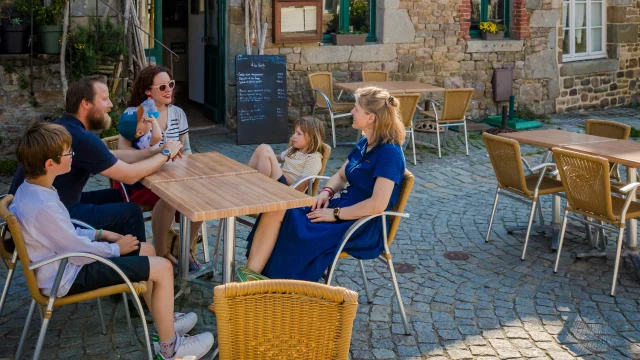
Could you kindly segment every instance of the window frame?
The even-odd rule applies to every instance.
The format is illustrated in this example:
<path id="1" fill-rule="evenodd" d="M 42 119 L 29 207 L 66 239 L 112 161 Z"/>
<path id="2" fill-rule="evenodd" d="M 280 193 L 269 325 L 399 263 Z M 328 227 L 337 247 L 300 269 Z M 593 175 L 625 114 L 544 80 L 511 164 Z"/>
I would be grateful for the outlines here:
<path id="1" fill-rule="evenodd" d="M 367 34 L 366 42 L 377 42 L 376 33 L 376 0 L 367 0 L 369 3 L 370 22 L 369 31 Z M 340 9 L 349 9 L 349 11 L 341 11 L 339 15 L 339 30 L 348 31 L 349 27 L 350 4 L 350 0 L 335 0 L 339 2 Z M 322 33 L 322 43 L 332 43 L 331 34 Z M 324 4 L 321 2 L 322 11 L 324 11 L 323 7 Z"/>
<path id="2" fill-rule="evenodd" d="M 606 43 L 606 15 L 607 9 L 606 0 L 592 1 L 594 0 L 562 0 L 562 37 L 563 41 L 562 48 L 563 52 L 562 59 L 563 62 L 568 62 L 584 60 L 607 58 Z M 586 40 L 587 52 L 575 54 L 575 33 L 576 29 L 575 24 L 575 7 L 576 3 L 585 4 L 585 11 L 586 23 L 584 27 L 586 31 Z M 601 22 L 600 26 L 601 32 L 601 51 L 591 51 L 590 48 L 593 42 L 592 37 L 592 31 L 594 28 L 592 25 L 591 10 L 593 2 L 601 2 Z M 564 52 L 565 30 L 569 30 L 569 54 Z M 564 20 L 567 15 L 569 15 L 569 27 L 565 28 Z M 569 14 L 564 13 L 564 5 L 568 3 L 567 7 Z"/>
<path id="3" fill-rule="evenodd" d="M 273 3 L 274 33 L 273 32 L 274 39 L 274 43 L 310 42 L 314 42 L 322 39 L 322 0 L 278 0 Z M 281 30 L 282 20 L 281 13 L 282 7 L 289 7 L 292 6 L 316 6 L 316 32 L 315 36 L 286 37 L 282 37 Z"/>
<path id="4" fill-rule="evenodd" d="M 504 0 L 504 25 L 507 27 L 503 38 L 509 38 L 511 31 L 511 0 Z M 484 22 L 488 21 L 488 14 L 489 0 L 481 0 L 480 9 L 480 22 Z M 469 20 L 470 24 L 469 33 L 470 37 L 478 39 L 482 37 L 482 33 L 476 25 L 471 22 L 471 17 Z M 470 8 L 473 12 L 473 8 L 471 5 L 471 0 L 470 1 Z"/>

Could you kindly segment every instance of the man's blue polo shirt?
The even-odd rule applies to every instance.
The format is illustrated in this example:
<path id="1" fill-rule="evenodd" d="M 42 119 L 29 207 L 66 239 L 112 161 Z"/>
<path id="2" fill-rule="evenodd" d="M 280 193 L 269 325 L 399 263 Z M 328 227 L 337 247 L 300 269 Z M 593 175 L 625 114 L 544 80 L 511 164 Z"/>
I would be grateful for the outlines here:
<path id="1" fill-rule="evenodd" d="M 53 123 L 66 127 L 72 137 L 72 149 L 74 153 L 70 172 L 57 176 L 53 184 L 57 191 L 63 204 L 68 208 L 80 202 L 82 192 L 91 174 L 96 175 L 106 170 L 115 165 L 118 160 L 109 150 L 99 137 L 93 133 L 85 129 L 83 124 L 75 117 L 69 114 L 65 114 Z M 20 165 L 13 179 L 10 193 L 14 195 L 17 188 L 24 182 L 24 172 Z"/>

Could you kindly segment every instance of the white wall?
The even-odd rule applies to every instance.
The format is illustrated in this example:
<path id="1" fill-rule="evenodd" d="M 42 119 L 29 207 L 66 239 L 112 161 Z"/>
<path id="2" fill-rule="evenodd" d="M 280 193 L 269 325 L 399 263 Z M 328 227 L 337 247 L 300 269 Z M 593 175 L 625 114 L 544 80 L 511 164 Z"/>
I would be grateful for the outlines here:
<path id="1" fill-rule="evenodd" d="M 204 50 L 205 43 L 201 40 L 204 36 L 205 26 L 204 11 L 197 15 L 191 14 L 191 1 L 189 1 L 188 29 L 189 37 L 188 41 L 189 85 L 189 98 L 199 103 L 204 103 L 204 86 L 205 82 L 204 75 L 204 61 L 205 57 Z"/>

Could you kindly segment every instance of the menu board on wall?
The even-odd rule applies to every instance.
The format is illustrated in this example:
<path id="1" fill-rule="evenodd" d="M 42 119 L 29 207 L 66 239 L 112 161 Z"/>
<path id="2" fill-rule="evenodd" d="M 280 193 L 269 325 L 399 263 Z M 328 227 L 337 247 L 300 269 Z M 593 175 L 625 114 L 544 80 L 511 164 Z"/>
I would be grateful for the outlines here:
<path id="1" fill-rule="evenodd" d="M 236 96 L 237 114 L 237 141 L 238 145 L 269 143 L 283 143 L 288 142 L 288 104 L 286 82 L 286 57 L 277 55 L 239 55 L 236 59 L 236 85 L 237 92 Z"/>

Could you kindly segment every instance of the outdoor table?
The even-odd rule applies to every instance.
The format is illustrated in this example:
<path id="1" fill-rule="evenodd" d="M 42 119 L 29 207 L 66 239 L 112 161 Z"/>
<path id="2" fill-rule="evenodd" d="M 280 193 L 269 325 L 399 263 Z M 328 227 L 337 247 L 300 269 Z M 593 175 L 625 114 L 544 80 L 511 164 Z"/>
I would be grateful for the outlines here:
<path id="1" fill-rule="evenodd" d="M 553 129 L 540 130 L 517 132 L 500 134 L 500 136 L 516 140 L 520 143 L 550 149 L 563 146 L 583 144 L 595 144 L 599 146 L 606 143 L 615 141 L 615 139 Z M 551 227 L 552 249 L 557 250 L 559 242 L 561 219 L 561 202 L 559 196 L 553 194 L 552 203 L 552 220 Z M 543 163 L 547 161 L 550 153 L 546 153 L 543 158 Z"/>
<path id="2" fill-rule="evenodd" d="M 388 91 L 393 94 L 414 93 L 441 92 L 445 92 L 444 88 L 439 87 L 415 81 L 388 81 L 384 82 L 359 82 L 337 83 L 334 84 L 337 89 L 353 93 L 359 88 L 363 87 L 374 86 L 386 89 Z"/>
<path id="3" fill-rule="evenodd" d="M 640 143 L 628 140 L 615 140 L 601 143 L 587 143 L 564 146 L 565 149 L 581 152 L 606 158 L 609 162 L 624 165 L 627 170 L 627 181 L 630 183 L 637 181 L 637 174 L 636 169 L 640 167 Z M 627 220 L 627 248 L 632 251 L 631 257 L 637 269 L 640 269 L 640 256 L 637 251 L 637 220 Z M 634 201 L 637 193 L 633 191 L 629 195 Z"/>
<path id="4" fill-rule="evenodd" d="M 203 221 L 217 219 L 225 219 L 223 263 L 223 284 L 233 281 L 235 252 L 236 228 L 235 217 L 240 216 L 294 208 L 313 205 L 313 198 L 305 194 L 256 172 L 248 173 L 216 174 L 197 178 L 183 179 L 177 179 L 173 181 L 160 181 L 152 184 L 151 189 L 161 198 L 167 202 L 181 213 L 179 271 L 178 278 L 181 288 L 176 297 L 190 291 L 187 283 L 188 277 L 188 257 L 190 246 L 189 238 L 191 221 Z M 233 169 L 240 169 L 239 163 Z M 225 158 L 229 161 L 235 161 Z"/>

